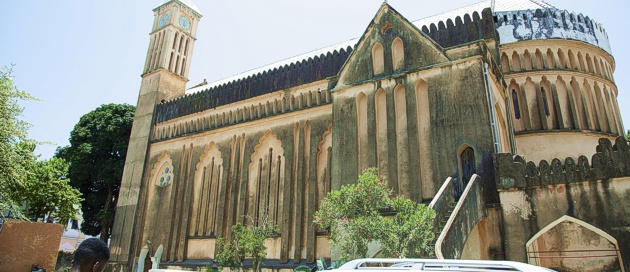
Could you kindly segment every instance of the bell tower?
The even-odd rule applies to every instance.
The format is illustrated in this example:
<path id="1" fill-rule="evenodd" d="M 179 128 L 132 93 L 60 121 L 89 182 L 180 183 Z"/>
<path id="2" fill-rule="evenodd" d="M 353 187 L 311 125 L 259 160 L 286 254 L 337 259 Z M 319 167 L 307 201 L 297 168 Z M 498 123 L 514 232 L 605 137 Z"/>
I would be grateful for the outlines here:
<path id="1" fill-rule="evenodd" d="M 111 252 L 110 265 L 114 266 L 114 271 L 131 271 L 141 250 L 138 240 L 139 234 L 138 220 L 142 219 L 141 204 L 142 192 L 147 185 L 143 181 L 144 172 L 147 162 L 147 153 L 149 149 L 154 113 L 157 104 L 164 100 L 170 100 L 184 95 L 195 41 L 197 27 L 202 15 L 192 0 L 168 0 L 153 10 L 155 17 L 150 35 L 150 41 L 142 76 L 142 80 L 128 148 L 126 158 L 117 206 L 114 224 L 112 229 L 110 247 Z"/>
<path id="2" fill-rule="evenodd" d="M 150 73 L 159 69 L 164 69 L 180 77 L 187 79 L 190 65 L 190 58 L 192 54 L 198 24 L 201 17 L 202 16 L 197 7 L 189 0 L 170 0 L 161 5 L 153 10 L 155 18 L 150 36 L 150 43 L 147 55 L 143 74 Z"/>

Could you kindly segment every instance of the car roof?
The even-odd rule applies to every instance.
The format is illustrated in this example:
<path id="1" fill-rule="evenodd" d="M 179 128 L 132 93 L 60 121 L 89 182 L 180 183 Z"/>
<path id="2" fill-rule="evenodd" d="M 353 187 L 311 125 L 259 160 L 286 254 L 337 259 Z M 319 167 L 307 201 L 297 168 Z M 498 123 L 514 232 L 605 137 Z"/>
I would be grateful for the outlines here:
<path id="1" fill-rule="evenodd" d="M 525 271 L 543 271 L 547 272 L 552 270 L 546 268 L 518 262 L 510 261 L 496 261 L 474 260 L 461 260 L 439 259 L 397 259 L 376 258 L 372 259 L 360 259 L 347 262 L 336 270 L 354 270 L 379 271 L 406 270 L 435 271 Z M 404 263 L 404 265 L 399 265 Z"/>

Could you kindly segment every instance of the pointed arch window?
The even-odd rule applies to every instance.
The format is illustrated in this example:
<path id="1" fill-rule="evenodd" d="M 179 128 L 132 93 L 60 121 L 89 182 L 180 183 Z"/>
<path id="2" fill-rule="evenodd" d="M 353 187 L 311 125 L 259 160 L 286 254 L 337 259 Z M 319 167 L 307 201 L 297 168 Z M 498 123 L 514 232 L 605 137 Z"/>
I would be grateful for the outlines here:
<path id="1" fill-rule="evenodd" d="M 171 184 L 174 180 L 173 168 L 172 161 L 168 153 L 164 152 L 163 153 L 158 160 L 154 165 L 153 169 L 151 172 L 152 179 L 155 186 L 161 187 L 165 187 Z"/>
<path id="2" fill-rule="evenodd" d="M 461 153 L 460 156 L 462 175 L 462 183 L 467 184 L 470 179 L 476 172 L 476 167 L 474 154 L 474 150 L 470 147 L 466 147 Z"/>
<path id="3" fill-rule="evenodd" d="M 375 76 L 381 74 L 384 72 L 384 51 L 383 47 L 379 42 L 375 43 L 372 49 L 372 53 L 373 75 Z"/>
<path id="4" fill-rule="evenodd" d="M 399 70 L 404 69 L 404 45 L 402 40 L 398 37 L 396 37 L 393 42 L 392 45 L 392 57 L 394 70 Z"/>
<path id="5" fill-rule="evenodd" d="M 545 113 L 546 116 L 550 116 L 550 114 L 548 102 L 546 92 L 544 88 L 545 87 L 541 87 L 541 92 L 543 104 L 544 109 Z"/>
<path id="6" fill-rule="evenodd" d="M 521 116 L 519 102 L 517 93 L 515 89 L 513 89 L 512 92 L 512 98 L 514 110 L 515 118 L 520 120 Z"/>
<path id="7" fill-rule="evenodd" d="M 246 206 L 247 210 L 248 220 L 253 220 L 245 223 L 257 226 L 262 225 L 264 221 L 268 221 L 271 225 L 278 224 L 281 220 L 282 197 L 284 185 L 284 179 L 285 159 L 282 144 L 278 139 L 276 135 L 271 133 L 271 131 L 267 131 L 263 137 L 259 140 L 259 144 L 255 148 L 255 150 L 251 157 L 251 161 L 249 166 L 248 203 Z"/>

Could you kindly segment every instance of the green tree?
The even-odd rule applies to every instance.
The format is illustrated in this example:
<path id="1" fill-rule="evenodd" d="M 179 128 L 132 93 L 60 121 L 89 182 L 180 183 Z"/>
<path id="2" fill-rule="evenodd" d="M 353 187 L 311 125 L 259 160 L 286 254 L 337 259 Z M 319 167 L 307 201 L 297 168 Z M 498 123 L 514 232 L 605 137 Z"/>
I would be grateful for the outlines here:
<path id="1" fill-rule="evenodd" d="M 19 101 L 35 100 L 28 93 L 19 90 L 14 86 L 11 68 L 0 68 L 0 220 L 9 214 L 14 217 L 20 218 L 24 218 L 20 205 L 22 203 L 15 193 L 23 190 L 23 184 L 26 180 L 30 158 L 27 154 L 29 150 L 25 150 L 23 143 L 34 144 L 34 141 L 27 138 L 27 129 L 31 126 L 20 118 L 24 109 L 19 105 Z"/>
<path id="2" fill-rule="evenodd" d="M 367 255 L 369 243 L 374 242 L 380 245 L 381 253 L 386 256 L 405 258 L 427 256 L 431 254 L 431 243 L 434 237 L 433 226 L 435 211 L 425 205 L 417 203 L 398 195 L 394 196 L 392 189 L 387 187 L 386 179 L 379 177 L 377 168 L 370 168 L 363 171 L 356 184 L 344 185 L 341 189 L 331 191 L 323 201 L 313 220 L 320 229 L 328 229 L 330 234 L 329 240 L 332 246 L 340 250 L 342 260 L 371 257 Z M 383 216 L 384 212 L 391 212 L 392 215 Z"/>
<path id="3" fill-rule="evenodd" d="M 627 140 L 630 141 L 630 130 L 628 130 L 626 136 Z"/>
<path id="4" fill-rule="evenodd" d="M 215 261 L 220 264 L 221 268 L 228 267 L 233 271 L 244 270 L 243 266 L 243 261 L 248 257 L 252 259 L 252 271 L 261 271 L 261 265 L 266 257 L 266 248 L 264 245 L 264 239 L 271 237 L 277 232 L 277 226 L 271 226 L 265 222 L 260 226 L 245 226 L 239 223 L 235 225 L 231 228 L 232 232 L 232 236 L 230 240 L 221 237 L 217 239 L 218 250 L 215 256 Z"/>
<path id="5" fill-rule="evenodd" d="M 127 104 L 105 104 L 82 116 L 71 132 L 70 139 L 70 146 L 58 149 L 57 156 L 65 158 L 70 162 L 69 175 L 71 185 L 79 190 L 84 196 L 81 207 L 84 221 L 81 226 L 83 232 L 90 235 L 100 235 L 100 239 L 107 242 L 110 236 L 114 218 L 132 124 L 135 111 L 135 107 Z"/>
<path id="6" fill-rule="evenodd" d="M 70 186 L 68 176 L 68 163 L 64 160 L 60 158 L 50 158 L 52 159 L 41 161 L 33 161 L 29 171 L 30 175 L 24 184 L 23 189 L 16 195 L 25 202 L 24 212 L 28 218 L 43 218 L 46 216 L 51 216 L 56 219 L 58 223 L 65 224 L 70 219 L 76 218 L 78 214 L 78 210 L 81 200 L 81 193 L 76 189 Z"/>

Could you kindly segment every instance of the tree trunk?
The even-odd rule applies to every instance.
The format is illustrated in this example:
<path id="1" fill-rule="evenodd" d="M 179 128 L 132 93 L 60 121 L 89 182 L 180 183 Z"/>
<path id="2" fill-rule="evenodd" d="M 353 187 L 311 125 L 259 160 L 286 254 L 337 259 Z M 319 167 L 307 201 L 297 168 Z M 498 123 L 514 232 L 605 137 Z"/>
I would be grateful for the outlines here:
<path id="1" fill-rule="evenodd" d="M 102 220 L 101 221 L 101 228 L 100 239 L 107 244 L 108 244 L 109 236 L 109 230 L 112 226 L 112 219 L 115 215 L 113 213 L 109 213 L 111 205 L 112 199 L 112 189 L 110 184 L 108 184 L 107 189 L 107 200 L 103 209 L 104 211 L 108 216 Z"/>

